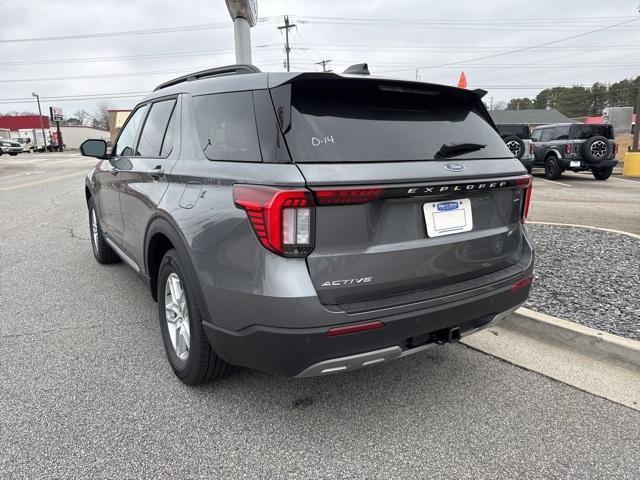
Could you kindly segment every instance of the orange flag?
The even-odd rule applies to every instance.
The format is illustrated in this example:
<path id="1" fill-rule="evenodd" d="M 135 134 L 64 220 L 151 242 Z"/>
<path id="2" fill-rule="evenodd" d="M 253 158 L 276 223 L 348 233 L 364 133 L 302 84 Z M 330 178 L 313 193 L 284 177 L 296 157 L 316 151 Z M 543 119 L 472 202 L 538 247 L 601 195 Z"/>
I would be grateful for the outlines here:
<path id="1" fill-rule="evenodd" d="M 464 71 L 462 71 L 457 85 L 460 88 L 467 88 L 467 80 Z"/>

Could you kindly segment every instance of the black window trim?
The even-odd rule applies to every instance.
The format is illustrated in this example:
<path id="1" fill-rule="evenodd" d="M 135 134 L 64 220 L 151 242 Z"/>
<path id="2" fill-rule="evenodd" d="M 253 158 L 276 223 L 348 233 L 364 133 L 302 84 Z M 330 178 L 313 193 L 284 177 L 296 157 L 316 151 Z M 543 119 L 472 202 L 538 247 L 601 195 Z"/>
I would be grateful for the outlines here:
<path id="1" fill-rule="evenodd" d="M 121 137 L 122 133 L 126 128 L 133 117 L 137 112 L 139 110 L 143 108 L 147 108 L 147 110 L 144 114 L 143 122 L 148 114 L 148 108 L 149 102 L 144 102 L 135 106 L 120 129 L 113 145 L 111 153 L 110 158 L 117 157 L 122 157 L 122 155 L 118 155 L 117 152 L 118 143 Z M 136 137 L 134 139 L 136 149 L 142 128 L 136 133 Z M 135 147 L 134 152 L 135 154 Z"/>
<path id="2" fill-rule="evenodd" d="M 160 156 L 169 124 L 178 103 L 178 94 L 171 95 L 155 98 L 144 103 L 148 107 L 146 112 L 139 132 L 137 136 L 134 152 L 138 151 L 139 144 L 141 137 L 141 133 L 143 132 L 150 113 L 154 104 L 174 99 L 174 104 L 169 117 L 162 139 L 159 152 L 161 152 L 156 156 L 145 156 L 137 155 L 134 157 L 140 158 L 161 159 L 165 159 L 170 157 L 173 150 L 165 157 Z"/>

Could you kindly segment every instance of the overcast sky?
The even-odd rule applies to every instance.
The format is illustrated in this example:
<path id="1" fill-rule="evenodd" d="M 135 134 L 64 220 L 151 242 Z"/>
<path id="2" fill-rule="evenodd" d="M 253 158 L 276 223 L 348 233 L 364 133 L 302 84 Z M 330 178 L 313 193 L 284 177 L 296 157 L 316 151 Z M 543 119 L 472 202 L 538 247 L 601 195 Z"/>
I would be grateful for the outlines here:
<path id="1" fill-rule="evenodd" d="M 638 18 L 638 0 L 545 0 L 527 1 L 465 0 L 443 1 L 396 0 L 332 0 L 314 1 L 258 0 L 258 11 L 262 21 L 252 29 L 253 62 L 263 70 L 283 71 L 283 35 L 276 27 L 286 13 L 297 26 L 291 33 L 293 71 L 321 69 L 315 62 L 332 59 L 330 66 L 339 72 L 352 63 L 369 62 L 371 73 L 415 80 L 417 68 L 420 80 L 455 85 L 462 69 L 466 73 L 469 88 L 486 88 L 494 103 L 518 96 L 533 96 L 547 86 L 612 82 L 640 74 L 640 21 L 516 53 L 507 52 L 548 43 Z M 224 0 L 97 0 L 4 0 L 0 28 L 0 112 L 15 110 L 37 110 L 34 103 L 6 103 L 7 99 L 28 99 L 34 90 L 44 97 L 68 97 L 64 100 L 43 100 L 43 106 L 60 105 L 67 116 L 81 108 L 92 111 L 98 99 L 78 100 L 71 97 L 112 94 L 109 102 L 116 108 L 131 108 L 148 91 L 166 80 L 197 69 L 234 63 L 233 30 Z M 192 26 L 190 31 L 45 41 L 13 41 L 21 39 L 162 29 Z M 112 98 L 116 95 L 130 95 L 125 98 Z"/>

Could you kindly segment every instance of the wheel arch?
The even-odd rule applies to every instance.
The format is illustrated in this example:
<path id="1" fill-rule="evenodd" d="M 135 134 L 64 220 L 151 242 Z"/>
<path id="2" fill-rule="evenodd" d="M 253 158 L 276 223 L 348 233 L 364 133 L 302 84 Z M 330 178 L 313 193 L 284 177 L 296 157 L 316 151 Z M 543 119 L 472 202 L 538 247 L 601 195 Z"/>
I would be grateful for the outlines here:
<path id="1" fill-rule="evenodd" d="M 164 215 L 160 214 L 151 220 L 147 229 L 146 235 L 144 255 L 144 268 L 149 281 L 152 298 L 157 302 L 157 283 L 160 266 L 165 253 L 171 249 L 176 249 L 188 282 L 191 287 L 195 289 L 200 299 L 203 299 L 202 292 L 198 279 L 197 273 L 190 255 L 187 241 L 173 220 Z M 200 305 L 202 309 L 206 309 L 204 302 L 200 301 Z M 207 314 L 206 310 L 203 314 Z"/>

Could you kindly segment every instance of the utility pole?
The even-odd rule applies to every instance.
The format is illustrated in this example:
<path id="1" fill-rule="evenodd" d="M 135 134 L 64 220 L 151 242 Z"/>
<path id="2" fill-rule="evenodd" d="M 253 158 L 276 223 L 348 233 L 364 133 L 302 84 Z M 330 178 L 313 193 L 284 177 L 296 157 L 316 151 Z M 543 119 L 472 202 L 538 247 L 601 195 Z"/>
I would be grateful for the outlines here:
<path id="1" fill-rule="evenodd" d="M 490 97 L 490 109 L 488 110 L 493 110 L 493 101 L 494 97 L 492 97 L 494 96 Z"/>
<path id="2" fill-rule="evenodd" d="M 333 60 L 321 60 L 320 62 L 316 62 L 316 65 L 322 65 L 323 71 L 324 72 L 331 72 L 331 70 L 329 70 L 325 67 Z"/>
<path id="3" fill-rule="evenodd" d="M 419 71 L 417 68 L 415 72 L 415 77 L 416 81 L 420 81 Z"/>
<path id="4" fill-rule="evenodd" d="M 46 151 L 47 144 L 47 140 L 44 131 L 43 121 L 42 118 L 41 107 L 40 103 L 39 96 L 36 92 L 32 92 L 32 96 L 36 98 L 38 107 L 40 125 L 43 138 L 43 146 Z M 34 140 L 36 140 L 35 137 Z"/>
<path id="5" fill-rule="evenodd" d="M 285 14 L 284 21 L 284 25 L 276 27 L 280 30 L 285 30 L 285 45 L 286 59 L 285 66 L 288 73 L 290 70 L 290 51 L 291 49 L 289 43 L 289 30 L 296 27 L 296 24 L 290 24 L 289 17 Z"/>

